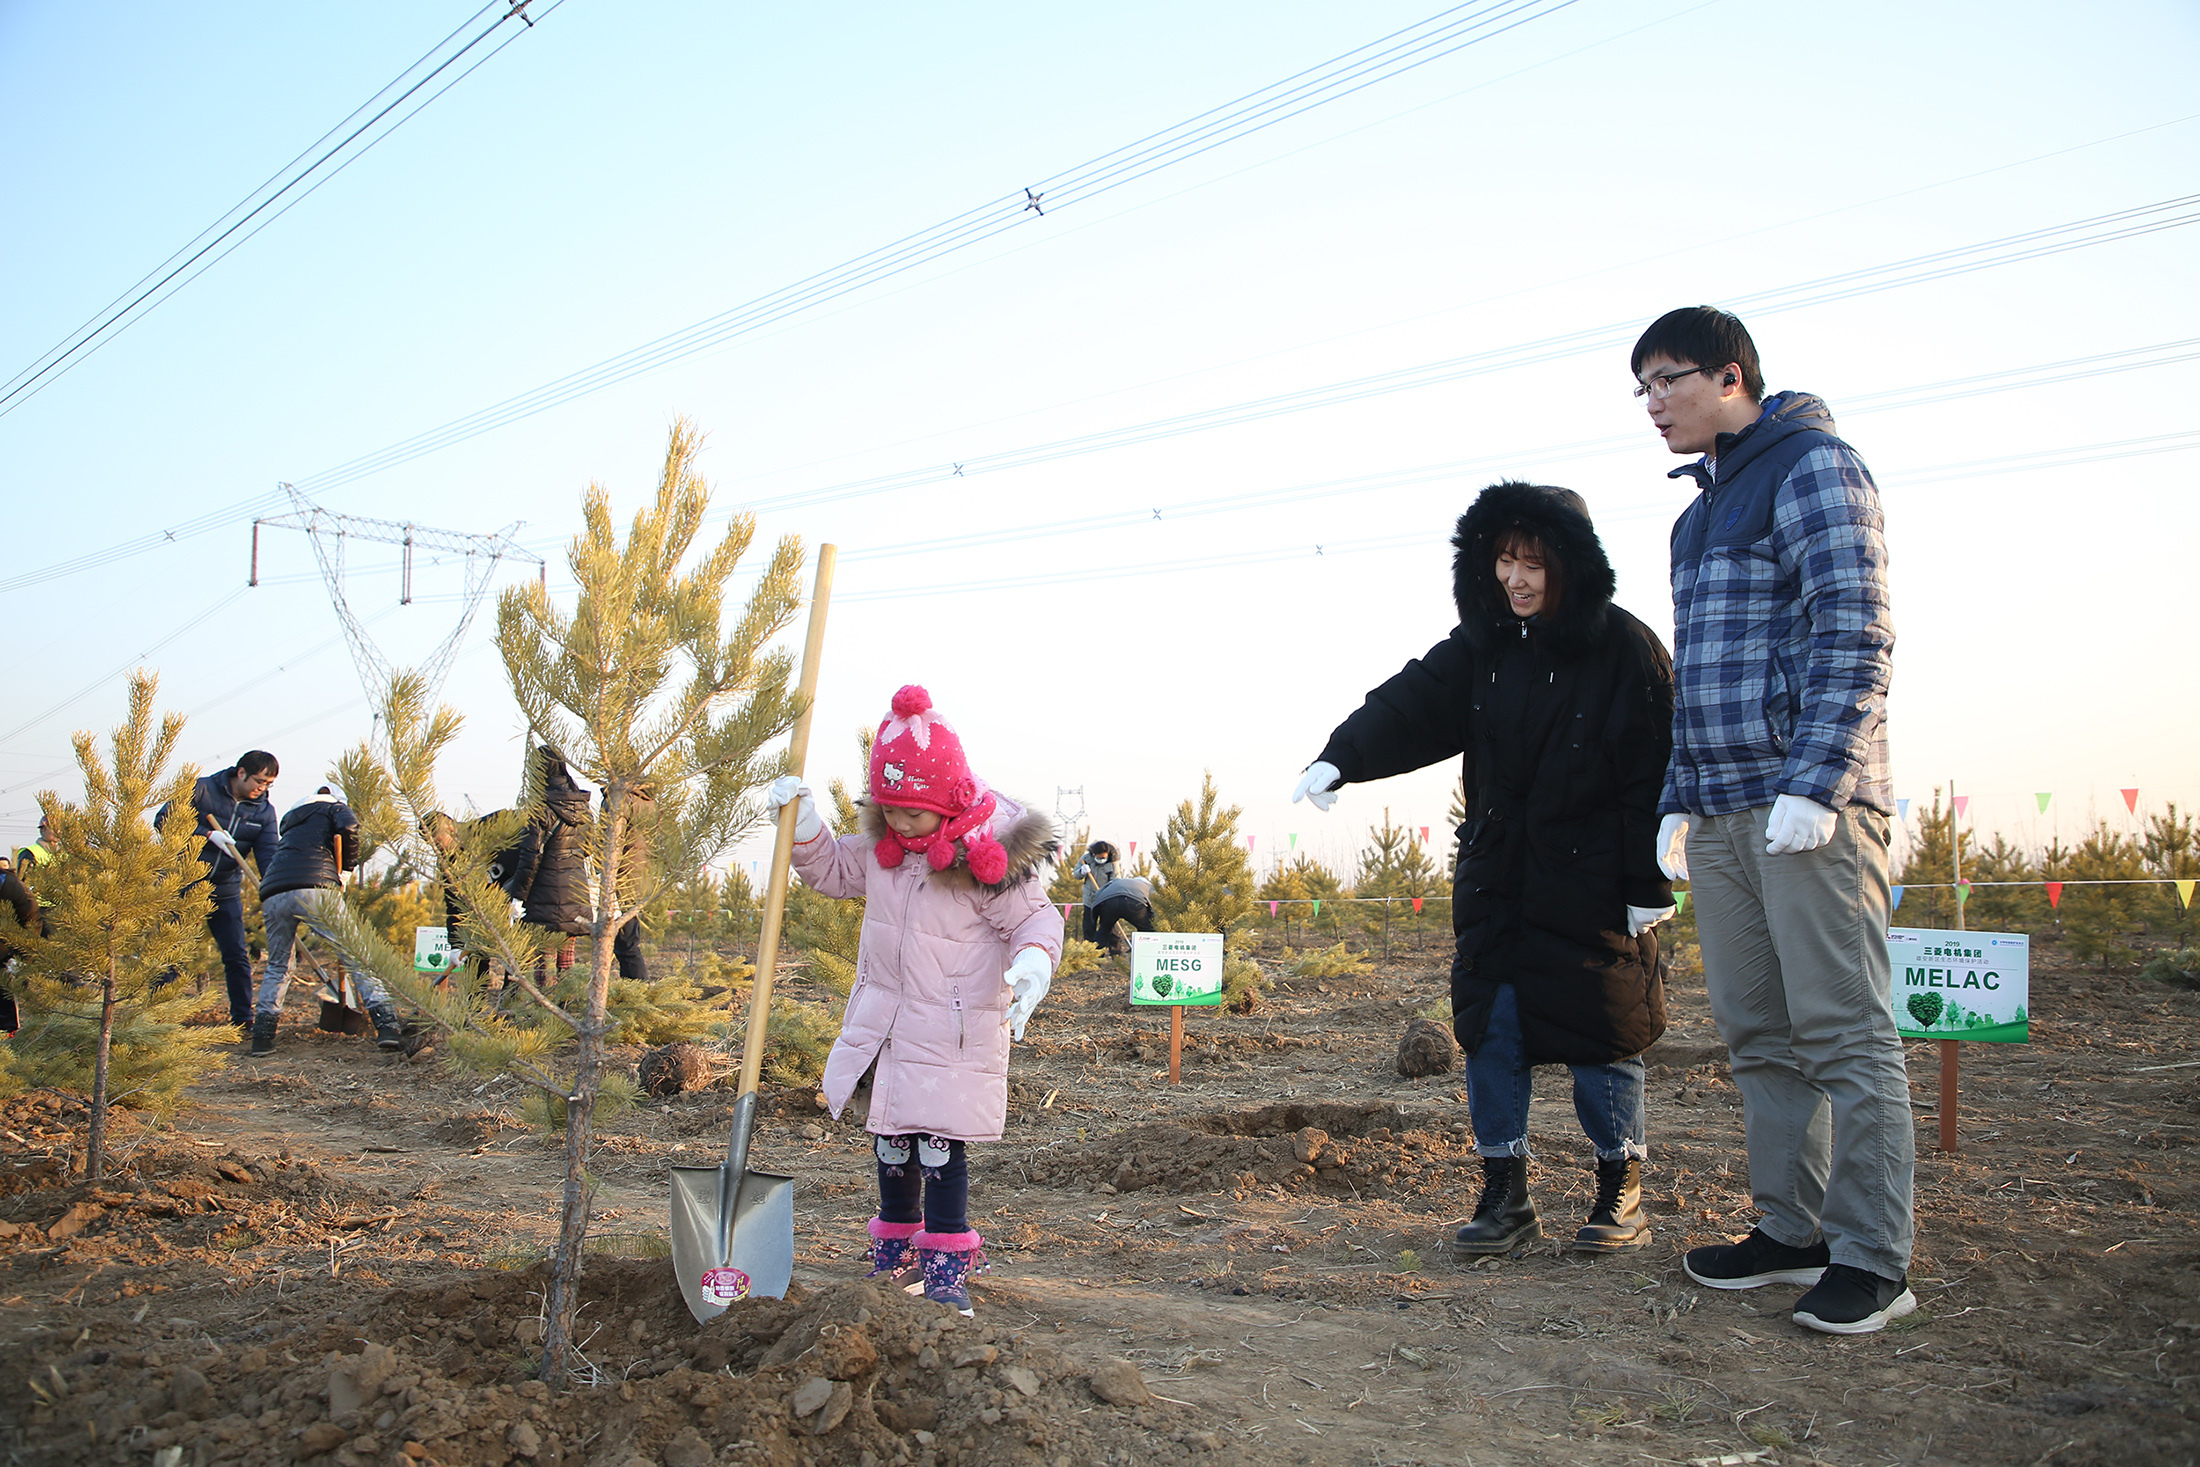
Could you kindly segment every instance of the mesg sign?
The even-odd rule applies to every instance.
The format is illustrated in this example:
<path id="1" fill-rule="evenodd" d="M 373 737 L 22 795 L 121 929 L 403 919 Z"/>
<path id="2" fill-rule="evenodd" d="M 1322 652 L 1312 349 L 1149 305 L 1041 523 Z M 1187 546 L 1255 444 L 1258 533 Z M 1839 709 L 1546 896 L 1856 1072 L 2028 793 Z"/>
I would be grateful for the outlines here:
<path id="1" fill-rule="evenodd" d="M 1221 934 L 1135 933 L 1132 939 L 1132 981 L 1130 997 L 1133 1004 L 1219 1006 L 1222 1000 L 1224 959 L 1223 940 Z"/>
<path id="2" fill-rule="evenodd" d="M 1891 928 L 1888 937 L 1898 1031 L 1903 1038 L 2014 1042 L 2028 1041 L 2028 979 L 2029 937 L 2022 934 Z"/>

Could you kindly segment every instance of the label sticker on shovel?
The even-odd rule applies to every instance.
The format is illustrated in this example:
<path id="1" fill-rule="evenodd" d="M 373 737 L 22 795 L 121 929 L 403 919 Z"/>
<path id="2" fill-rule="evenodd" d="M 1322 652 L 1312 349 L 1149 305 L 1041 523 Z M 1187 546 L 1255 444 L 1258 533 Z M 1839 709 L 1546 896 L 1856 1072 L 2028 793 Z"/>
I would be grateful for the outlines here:
<path id="1" fill-rule="evenodd" d="M 705 1271 L 700 1282 L 700 1292 L 707 1299 L 720 1304 L 729 1304 L 748 1297 L 751 1289 L 751 1277 L 739 1268 L 721 1267 Z"/>

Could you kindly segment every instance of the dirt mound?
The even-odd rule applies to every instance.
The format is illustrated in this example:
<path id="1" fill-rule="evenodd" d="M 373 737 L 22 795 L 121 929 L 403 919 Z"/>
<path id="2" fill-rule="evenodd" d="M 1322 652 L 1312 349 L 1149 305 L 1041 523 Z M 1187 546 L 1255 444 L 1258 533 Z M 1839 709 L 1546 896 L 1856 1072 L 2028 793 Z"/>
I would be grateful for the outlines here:
<path id="1" fill-rule="evenodd" d="M 1377 1102 L 1355 1103 L 1288 1103 L 1137 1126 L 1072 1146 L 1063 1146 L 1035 1155 L 1028 1164 L 1029 1179 L 1044 1186 L 1087 1186 L 1105 1194 L 1154 1189 L 1170 1193 L 1214 1192 L 1276 1186 L 1332 1194 L 1365 1196 L 1414 1191 L 1434 1181 L 1440 1194 L 1449 1190 L 1433 1173 L 1454 1171 L 1470 1148 L 1464 1135 L 1433 1129 L 1407 1134 L 1415 1124 L 1398 1106 Z"/>
<path id="2" fill-rule="evenodd" d="M 133 1462 L 178 1446 L 178 1459 L 261 1465 L 388 1462 L 547 1467 L 700 1467 L 719 1460 L 775 1464 L 1044 1463 L 1100 1461 L 1135 1445 L 1141 1460 L 1181 1459 L 1220 1442 L 1187 1425 L 1191 1414 L 1154 1401 L 1129 1365 L 1080 1366 L 1014 1330 L 859 1281 L 738 1304 L 706 1326 L 691 1320 L 663 1260 L 599 1260 L 587 1271 L 577 1331 L 583 1383 L 559 1398 L 531 1377 L 546 1280 L 541 1271 L 455 1274 L 436 1283 L 381 1292 L 342 1314 L 284 1335 L 242 1331 L 208 1354 L 151 1340 L 85 1349 L 72 1337 L 41 1338 L 0 1373 L 0 1392 L 30 1404 L 19 1449 L 23 1463 Z"/>

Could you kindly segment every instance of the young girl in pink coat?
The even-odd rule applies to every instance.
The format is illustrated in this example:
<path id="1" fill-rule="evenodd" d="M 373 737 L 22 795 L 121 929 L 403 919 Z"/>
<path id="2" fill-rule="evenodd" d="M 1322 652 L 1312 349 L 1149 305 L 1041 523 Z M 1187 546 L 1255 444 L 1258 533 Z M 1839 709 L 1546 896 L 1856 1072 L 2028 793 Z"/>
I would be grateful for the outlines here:
<path id="1" fill-rule="evenodd" d="M 972 774 L 959 737 L 920 686 L 898 690 L 873 744 L 861 832 L 835 837 L 796 778 L 784 777 L 771 790 L 774 808 L 799 799 L 793 866 L 807 886 L 829 897 L 867 899 L 856 976 L 822 1086 L 836 1117 L 867 1073 L 872 1079 L 867 1128 L 874 1138 L 881 1206 L 870 1225 L 872 1277 L 898 1274 L 916 1256 L 926 1297 L 970 1314 L 968 1281 L 983 1241 L 968 1219 L 968 1143 L 998 1140 L 1004 1129 L 1008 1049 L 1047 990 L 1062 947 L 1063 919 L 1047 898 L 1039 871 L 1057 849 L 1051 821 L 989 788 Z"/>

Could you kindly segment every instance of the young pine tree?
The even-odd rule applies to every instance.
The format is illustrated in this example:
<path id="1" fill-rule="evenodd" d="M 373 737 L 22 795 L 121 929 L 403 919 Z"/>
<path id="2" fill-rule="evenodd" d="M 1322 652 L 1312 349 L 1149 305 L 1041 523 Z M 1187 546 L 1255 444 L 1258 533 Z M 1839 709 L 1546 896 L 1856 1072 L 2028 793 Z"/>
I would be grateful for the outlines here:
<path id="1" fill-rule="evenodd" d="M 186 1084 L 224 1063 L 215 1051 L 238 1037 L 233 1027 L 184 1026 L 200 1002 L 173 971 L 192 957 L 203 929 L 207 904 L 191 797 L 196 768 L 166 771 L 185 721 L 179 714 L 153 718 L 157 677 L 141 670 L 131 679 L 127 720 L 110 736 L 111 762 L 102 763 L 90 733 L 77 732 L 72 741 L 87 796 L 80 806 L 43 790 L 38 797 L 60 859 L 39 870 L 38 896 L 48 903 L 46 937 L 19 939 L 25 954 L 12 978 L 21 1011 L 21 1029 L 0 1055 L 0 1084 L 49 1086 L 83 1095 L 89 1102 L 85 1179 L 103 1178 L 109 1104 L 162 1112 L 174 1109 Z M 171 814 L 157 830 L 144 813 L 165 803 Z"/>
<path id="2" fill-rule="evenodd" d="M 1372 934 L 1387 930 L 1387 923 L 1404 921 L 1413 915 L 1412 901 L 1417 898 L 1425 901 L 1444 892 L 1446 886 L 1425 850 L 1416 841 L 1411 828 L 1393 825 L 1386 806 L 1381 827 L 1370 827 L 1370 843 L 1361 853 L 1352 893 L 1363 902 L 1358 908 L 1358 925 Z M 1371 898 L 1389 901 L 1366 902 Z"/>
<path id="3" fill-rule="evenodd" d="M 1205 775 L 1198 803 L 1182 801 L 1153 849 L 1155 923 L 1163 931 L 1221 933 L 1225 938 L 1224 1003 L 1234 1011 L 1250 1011 L 1266 983 L 1246 950 L 1252 943 L 1256 885 L 1238 824 L 1241 806 L 1220 807 L 1211 773 Z"/>
<path id="4" fill-rule="evenodd" d="M 538 1023 L 503 1025 L 463 980 L 433 992 L 362 922 L 345 934 L 387 983 L 452 1031 L 459 1058 L 509 1065 L 564 1122 L 566 1163 L 559 1237 L 552 1260 L 541 1375 L 555 1388 L 567 1380 L 585 1234 L 595 1187 L 587 1172 L 599 1095 L 616 1102 L 623 1087 L 606 1065 L 615 934 L 677 881 L 692 877 L 761 819 L 757 792 L 785 769 L 785 754 L 771 748 L 795 722 L 791 655 L 766 649 L 800 607 L 801 546 L 786 538 L 771 552 L 730 631 L 724 626 L 728 585 L 755 532 L 751 516 L 735 515 L 722 539 L 684 568 L 708 513 L 709 490 L 693 466 L 701 436 L 685 419 L 673 428 L 655 495 L 620 538 L 605 490 L 593 484 L 584 500 L 584 527 L 567 552 L 579 595 L 570 613 L 555 606 L 539 583 L 506 591 L 499 604 L 497 642 L 524 724 L 599 791 L 583 841 L 593 875 L 590 963 L 564 997 L 545 992 L 530 977 L 543 943 L 513 920 L 510 902 L 488 880 L 488 863 L 509 843 L 525 816 L 480 822 L 444 861 L 445 878 L 457 884 L 466 924 L 543 1010 Z M 427 718 L 422 683 L 408 676 L 393 683 L 387 727 L 392 779 L 417 841 L 426 815 L 440 808 L 433 786 L 434 759 L 457 733 L 459 719 L 446 708 Z M 639 817 L 649 824 L 648 860 L 636 862 L 631 828 Z M 539 775 L 530 772 L 527 806 L 540 806 Z"/>

